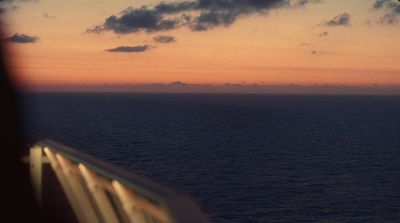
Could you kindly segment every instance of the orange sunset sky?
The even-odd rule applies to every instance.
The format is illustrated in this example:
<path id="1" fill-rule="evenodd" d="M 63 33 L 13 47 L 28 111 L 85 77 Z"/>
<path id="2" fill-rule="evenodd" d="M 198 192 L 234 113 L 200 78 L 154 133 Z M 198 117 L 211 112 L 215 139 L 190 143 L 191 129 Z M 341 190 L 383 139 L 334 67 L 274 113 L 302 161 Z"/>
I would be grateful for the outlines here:
<path id="1" fill-rule="evenodd" d="M 1 3 L 1 10 L 4 42 L 9 50 L 8 59 L 16 81 L 22 86 L 37 88 L 43 85 L 85 85 L 167 83 L 175 81 L 197 84 L 251 83 L 266 84 L 293 84 L 306 85 L 319 84 L 342 85 L 400 85 L 400 2 L 393 0 L 241 0 L 186 0 L 163 1 L 125 0 L 112 1 L 104 0 L 72 0 L 68 1 L 54 0 L 9 0 Z"/>

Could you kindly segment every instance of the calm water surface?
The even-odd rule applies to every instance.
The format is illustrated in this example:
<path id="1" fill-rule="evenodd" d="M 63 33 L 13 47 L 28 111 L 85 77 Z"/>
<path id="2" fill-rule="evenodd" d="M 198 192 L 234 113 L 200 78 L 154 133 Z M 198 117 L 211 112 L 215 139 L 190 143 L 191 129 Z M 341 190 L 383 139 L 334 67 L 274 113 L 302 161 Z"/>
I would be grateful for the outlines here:
<path id="1" fill-rule="evenodd" d="M 272 95 L 215 95 L 129 94 L 36 93 L 24 95 L 25 117 L 28 123 L 27 133 L 30 137 L 49 138 L 79 149 L 120 166 L 127 168 L 193 197 L 209 215 L 213 222 L 239 222 L 243 223 L 266 222 L 400 222 L 400 97 L 392 96 L 314 96 Z"/>

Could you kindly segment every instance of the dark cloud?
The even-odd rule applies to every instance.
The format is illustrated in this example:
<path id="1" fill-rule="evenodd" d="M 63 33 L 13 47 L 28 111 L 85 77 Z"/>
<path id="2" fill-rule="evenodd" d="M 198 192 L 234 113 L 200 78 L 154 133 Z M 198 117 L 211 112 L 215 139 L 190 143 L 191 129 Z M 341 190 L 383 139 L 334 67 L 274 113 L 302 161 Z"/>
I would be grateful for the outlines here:
<path id="1" fill-rule="evenodd" d="M 329 27 L 336 26 L 346 26 L 350 24 L 350 14 L 346 12 L 341 14 L 337 16 L 336 16 L 330 20 L 324 23 L 325 26 L 331 26 Z"/>
<path id="2" fill-rule="evenodd" d="M 9 5 L 1 4 L 1 1 L 0 4 L 0 15 L 3 14 L 13 11 L 17 10 L 19 7 L 20 6 L 13 5 Z"/>
<path id="3" fill-rule="evenodd" d="M 318 34 L 319 37 L 324 37 L 329 35 L 329 32 L 325 31 Z"/>
<path id="4" fill-rule="evenodd" d="M 26 35 L 27 34 L 19 34 L 17 33 L 5 39 L 5 41 L 15 43 L 34 43 L 38 41 L 39 39 L 38 37 Z"/>
<path id="5" fill-rule="evenodd" d="M 197 8 L 196 7 L 196 1 L 194 1 L 190 2 L 166 3 L 162 2 L 160 3 L 154 7 L 154 11 L 155 11 L 161 14 L 172 14 L 181 12 L 193 9 Z"/>
<path id="6" fill-rule="evenodd" d="M 311 2 L 318 2 L 318 0 L 194 0 L 171 3 L 166 3 L 162 2 L 151 8 L 144 6 L 140 8 L 128 8 L 121 12 L 118 16 L 114 15 L 110 16 L 100 25 L 88 29 L 87 31 L 98 33 L 105 31 L 112 31 L 119 34 L 135 33 L 141 31 L 152 32 L 169 30 L 184 26 L 188 27 L 194 31 L 201 31 L 208 30 L 215 27 L 222 26 L 228 26 L 234 23 L 240 17 L 252 14 L 264 14 L 272 9 L 290 7 L 297 7 L 306 5 Z"/>
<path id="7" fill-rule="evenodd" d="M 131 53 L 135 53 L 144 52 L 150 49 L 150 46 L 148 45 L 141 45 L 137 46 L 120 46 L 115 48 L 107 49 L 106 50 L 106 51 L 111 52 L 116 52 Z"/>
<path id="8" fill-rule="evenodd" d="M 0 0 L 0 14 L 2 14 L 13 11 L 21 7 L 22 4 L 28 2 L 36 2 L 39 0 Z"/>
<path id="9" fill-rule="evenodd" d="M 295 6 L 304 6 L 308 4 L 309 3 L 319 3 L 323 0 L 297 0 L 299 1 L 295 2 Z"/>
<path id="10" fill-rule="evenodd" d="M 374 9 L 381 9 L 385 4 L 386 6 L 386 4 L 391 2 L 391 0 L 376 0 L 373 6 Z"/>
<path id="11" fill-rule="evenodd" d="M 236 21 L 238 17 L 256 13 L 266 13 L 269 9 L 280 8 L 286 6 L 290 3 L 287 1 L 279 0 L 261 1 L 263 0 L 253 1 L 249 0 L 245 1 L 240 1 L 230 0 L 226 1 L 220 0 L 215 1 L 209 0 L 199 0 L 197 6 L 200 10 L 200 15 L 198 16 L 191 22 L 190 27 L 192 30 L 199 31 L 207 30 L 214 27 L 219 26 L 228 26 L 232 24 Z"/>
<path id="12" fill-rule="evenodd" d="M 400 2 L 392 0 L 376 0 L 373 5 L 373 8 L 377 10 L 385 10 L 386 12 L 386 14 L 385 15 L 381 17 L 379 22 L 382 24 L 388 24 L 392 25 L 397 24 L 399 23 L 398 18 L 400 15 Z"/>
<path id="13" fill-rule="evenodd" d="M 157 36 L 153 38 L 154 40 L 155 41 L 159 43 L 171 43 L 176 42 L 176 38 L 172 36 Z"/>
<path id="14" fill-rule="evenodd" d="M 180 19 L 176 18 L 167 19 L 162 17 L 157 11 L 145 8 L 135 9 L 129 8 L 124 11 L 122 15 L 118 17 L 116 16 L 111 16 L 107 18 L 102 26 L 95 27 L 94 31 L 97 32 L 105 30 L 111 30 L 119 34 L 135 33 L 141 30 L 145 30 L 149 32 L 156 31 L 160 31 L 172 29 L 178 27 L 180 24 Z"/>

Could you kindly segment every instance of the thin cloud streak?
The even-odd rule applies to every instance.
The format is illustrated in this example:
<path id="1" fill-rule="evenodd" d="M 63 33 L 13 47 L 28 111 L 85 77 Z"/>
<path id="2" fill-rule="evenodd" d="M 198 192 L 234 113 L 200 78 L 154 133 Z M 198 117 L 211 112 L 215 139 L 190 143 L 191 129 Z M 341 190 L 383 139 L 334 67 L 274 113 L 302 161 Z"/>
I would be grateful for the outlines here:
<path id="1" fill-rule="evenodd" d="M 349 13 L 346 12 L 341 14 L 337 16 L 336 16 L 330 20 L 324 23 L 324 26 L 330 27 L 339 26 L 346 26 L 350 24 L 350 19 L 351 17 Z"/>
<path id="2" fill-rule="evenodd" d="M 157 36 L 153 38 L 154 41 L 160 43 L 171 43 L 176 42 L 176 38 L 172 36 Z"/>
<path id="3" fill-rule="evenodd" d="M 329 54 L 329 52 L 327 51 L 320 51 L 314 50 L 310 52 L 312 55 L 318 55 Z"/>
<path id="4" fill-rule="evenodd" d="M 15 33 L 15 34 L 9 37 L 4 39 L 6 42 L 17 43 L 34 43 L 38 41 L 39 39 L 38 37 L 34 36 L 27 35 L 25 34 L 21 34 Z"/>
<path id="5" fill-rule="evenodd" d="M 141 45 L 137 46 L 120 46 L 115 48 L 107 49 L 104 51 L 111 52 L 130 53 L 137 53 L 144 52 L 150 49 L 150 46 L 148 45 Z"/>
<path id="6" fill-rule="evenodd" d="M 42 16 L 47 19 L 55 19 L 56 17 L 56 16 L 45 13 L 42 13 Z"/>

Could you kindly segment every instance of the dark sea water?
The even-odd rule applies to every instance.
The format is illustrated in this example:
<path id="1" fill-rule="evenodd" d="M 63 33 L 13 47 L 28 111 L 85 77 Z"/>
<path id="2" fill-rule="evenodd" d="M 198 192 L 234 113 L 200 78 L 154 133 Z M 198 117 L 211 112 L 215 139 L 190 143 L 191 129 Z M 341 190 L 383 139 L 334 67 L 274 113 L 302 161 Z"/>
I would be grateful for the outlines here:
<path id="1" fill-rule="evenodd" d="M 239 222 L 243 223 L 262 222 L 319 222 L 323 223 L 340 222 L 400 222 L 400 96 L 336 96 L 272 95 L 198 95 L 150 94 L 68 94 L 42 93 L 25 95 L 25 116 L 29 124 L 27 132 L 30 137 L 50 138 L 136 172 L 193 197 L 203 208 L 213 222 Z"/>

